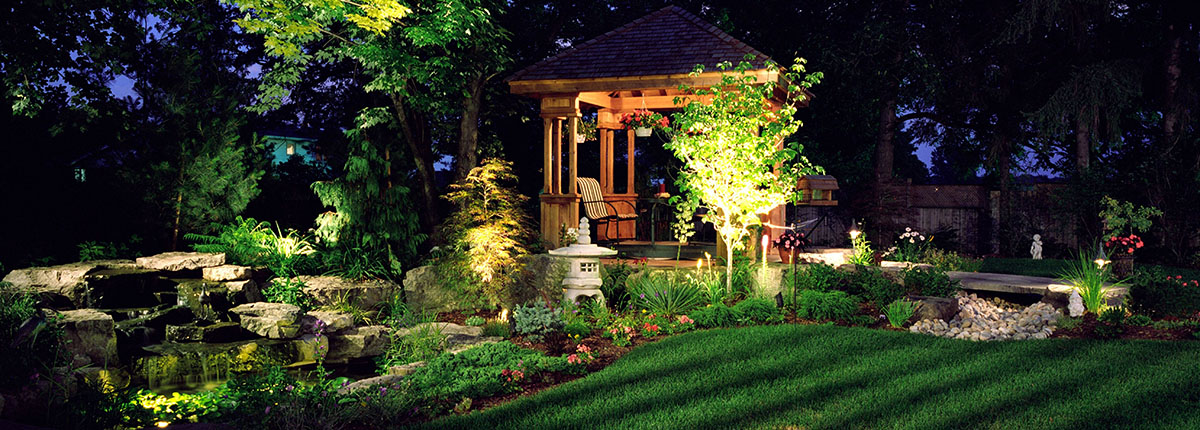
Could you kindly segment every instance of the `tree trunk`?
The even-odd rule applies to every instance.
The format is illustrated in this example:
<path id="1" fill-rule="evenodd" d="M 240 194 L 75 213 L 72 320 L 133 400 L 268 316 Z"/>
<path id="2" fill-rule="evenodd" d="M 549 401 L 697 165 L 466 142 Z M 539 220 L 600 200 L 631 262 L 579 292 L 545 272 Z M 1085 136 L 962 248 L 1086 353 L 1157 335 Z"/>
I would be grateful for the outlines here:
<path id="1" fill-rule="evenodd" d="M 438 223 L 437 198 L 433 162 L 432 143 L 423 119 L 418 114 L 407 110 L 400 96 L 394 94 L 390 95 L 392 101 L 395 115 L 400 124 L 404 139 L 409 148 L 413 158 L 419 180 L 420 202 L 417 209 L 421 219 L 422 229 L 428 232 L 432 232 Z"/>
<path id="2" fill-rule="evenodd" d="M 894 167 L 894 139 L 899 122 L 896 113 L 900 87 L 903 54 L 907 47 L 903 38 L 897 37 L 893 47 L 894 52 L 886 79 L 879 121 L 879 133 L 877 140 L 874 157 L 874 165 L 876 185 L 890 182 L 893 177 Z M 909 7 L 909 1 L 901 3 L 897 2 L 894 4 L 900 8 L 895 13 L 894 21 L 902 28 L 906 26 L 907 22 L 906 14 Z"/>
<path id="3" fill-rule="evenodd" d="M 1182 32 L 1173 25 L 1168 25 L 1168 49 L 1164 64 L 1165 76 L 1165 86 L 1163 102 L 1163 117 L 1162 126 L 1165 146 L 1170 150 L 1176 142 L 1176 131 L 1179 115 L 1176 104 L 1181 70 Z"/>
<path id="4" fill-rule="evenodd" d="M 486 82 L 482 72 L 475 72 L 467 84 L 468 95 L 463 100 L 458 149 L 455 159 L 454 182 L 459 182 L 466 178 L 469 173 L 478 163 L 478 132 L 483 90 Z"/>
<path id="5" fill-rule="evenodd" d="M 893 176 L 894 162 L 894 146 L 893 142 L 898 121 L 896 114 L 897 94 L 893 91 L 889 91 L 888 97 L 880 111 L 880 125 L 874 157 L 874 165 L 876 184 L 889 183 Z"/>
<path id="6" fill-rule="evenodd" d="M 1092 136 L 1094 131 L 1093 126 L 1096 121 L 1097 113 L 1093 106 L 1084 106 L 1080 110 L 1075 119 L 1075 145 L 1074 150 L 1075 164 L 1078 171 L 1083 171 L 1088 167 L 1090 160 L 1090 151 Z"/>
<path id="7" fill-rule="evenodd" d="M 177 193 L 175 205 L 174 227 L 172 235 L 171 248 L 172 251 L 178 251 L 178 240 L 180 235 L 181 225 L 181 219 L 183 192 L 183 188 L 185 176 L 185 159 L 181 148 L 180 158 L 178 167 L 179 173 L 177 183 Z"/>

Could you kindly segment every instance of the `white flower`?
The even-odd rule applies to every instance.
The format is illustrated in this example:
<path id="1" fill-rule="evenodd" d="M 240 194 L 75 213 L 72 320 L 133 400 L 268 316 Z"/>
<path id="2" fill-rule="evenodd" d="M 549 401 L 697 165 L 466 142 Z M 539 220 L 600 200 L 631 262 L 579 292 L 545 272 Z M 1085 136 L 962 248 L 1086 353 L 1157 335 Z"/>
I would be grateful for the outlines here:
<path id="1" fill-rule="evenodd" d="M 913 239 L 909 239 L 909 243 L 915 243 L 915 240 Z"/>
<path id="2" fill-rule="evenodd" d="M 906 227 L 906 232 L 910 232 L 912 231 L 911 227 Z"/>
<path id="3" fill-rule="evenodd" d="M 926 240 L 925 236 L 922 235 L 918 238 L 923 241 Z"/>

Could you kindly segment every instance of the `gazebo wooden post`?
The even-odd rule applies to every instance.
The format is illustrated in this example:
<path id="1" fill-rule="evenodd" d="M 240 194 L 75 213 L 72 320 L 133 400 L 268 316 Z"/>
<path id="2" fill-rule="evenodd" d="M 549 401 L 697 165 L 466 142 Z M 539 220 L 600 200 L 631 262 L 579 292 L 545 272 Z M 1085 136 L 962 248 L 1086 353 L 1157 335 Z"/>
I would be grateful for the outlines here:
<path id="1" fill-rule="evenodd" d="M 553 128 L 553 118 L 543 118 L 544 131 L 543 148 L 543 193 L 552 195 L 554 182 L 553 179 L 553 160 L 552 156 L 553 152 L 552 142 Z"/>
<path id="2" fill-rule="evenodd" d="M 634 185 L 634 152 L 635 134 L 634 130 L 631 129 L 626 132 L 628 137 L 627 144 L 627 183 L 626 194 L 632 195 L 636 193 Z"/>
<path id="3" fill-rule="evenodd" d="M 605 191 L 609 194 L 615 193 L 614 176 L 614 149 L 615 131 L 611 129 L 607 129 L 605 134 L 607 135 L 606 148 L 605 169 L 603 174 L 606 178 L 607 187 Z"/>
<path id="4" fill-rule="evenodd" d="M 553 173 L 554 160 L 553 153 L 553 146 L 554 118 L 544 117 L 543 120 L 544 131 L 543 148 L 543 196 L 555 194 L 554 186 L 555 184 Z M 550 240 L 550 238 L 555 237 L 553 240 L 557 240 L 556 236 L 558 232 L 553 229 L 557 224 L 554 219 L 550 216 L 553 212 L 545 199 L 541 199 L 540 204 L 540 223 L 541 237 Z"/>
<path id="5" fill-rule="evenodd" d="M 553 190 L 551 194 L 557 195 L 562 193 L 562 147 L 561 143 L 562 127 L 562 122 L 560 118 L 555 118 L 552 140 L 553 144 L 553 179 L 554 183 L 552 188 Z"/>
<path id="6" fill-rule="evenodd" d="M 569 194 L 577 194 L 577 177 L 578 171 L 577 167 L 578 155 L 578 146 L 576 136 L 579 129 L 580 116 L 576 115 L 568 117 L 568 125 L 569 131 L 568 135 L 569 147 L 569 165 L 568 169 L 569 185 L 568 183 Z"/>
<path id="7" fill-rule="evenodd" d="M 609 184 L 607 170 L 609 163 L 608 158 L 609 154 L 608 149 L 608 130 L 597 128 L 597 135 L 599 142 L 599 151 L 600 155 L 599 160 L 599 176 L 598 180 L 601 187 L 602 192 L 609 193 Z"/>

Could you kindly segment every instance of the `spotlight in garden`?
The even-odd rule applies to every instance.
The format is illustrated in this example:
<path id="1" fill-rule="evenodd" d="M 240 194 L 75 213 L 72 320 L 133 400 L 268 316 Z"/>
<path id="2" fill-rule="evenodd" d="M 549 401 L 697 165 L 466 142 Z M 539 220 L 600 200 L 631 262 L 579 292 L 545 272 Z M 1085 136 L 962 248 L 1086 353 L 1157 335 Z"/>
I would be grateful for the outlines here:
<path id="1" fill-rule="evenodd" d="M 1094 261 L 1098 268 L 1103 269 L 1110 261 L 1107 256 L 1105 252 L 1102 244 L 1098 245 L 1098 250 L 1096 254 L 1096 258 Z"/>
<path id="2" fill-rule="evenodd" d="M 849 233 L 852 240 L 857 238 L 861 233 L 857 228 L 852 228 Z"/>

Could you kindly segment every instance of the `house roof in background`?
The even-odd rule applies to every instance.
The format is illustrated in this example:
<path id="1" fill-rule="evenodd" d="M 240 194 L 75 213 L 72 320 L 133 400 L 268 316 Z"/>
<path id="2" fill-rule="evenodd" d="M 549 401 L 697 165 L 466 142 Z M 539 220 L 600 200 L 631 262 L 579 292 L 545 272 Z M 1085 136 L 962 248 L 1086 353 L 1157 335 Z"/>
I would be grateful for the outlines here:
<path id="1" fill-rule="evenodd" d="M 679 74 L 690 73 L 696 64 L 703 64 L 707 70 L 713 70 L 719 62 L 729 61 L 737 65 L 749 54 L 756 58 L 750 62 L 757 68 L 761 68 L 769 57 L 679 7 L 668 6 L 590 40 L 586 41 L 527 67 L 510 76 L 506 81 L 601 78 Z"/>

